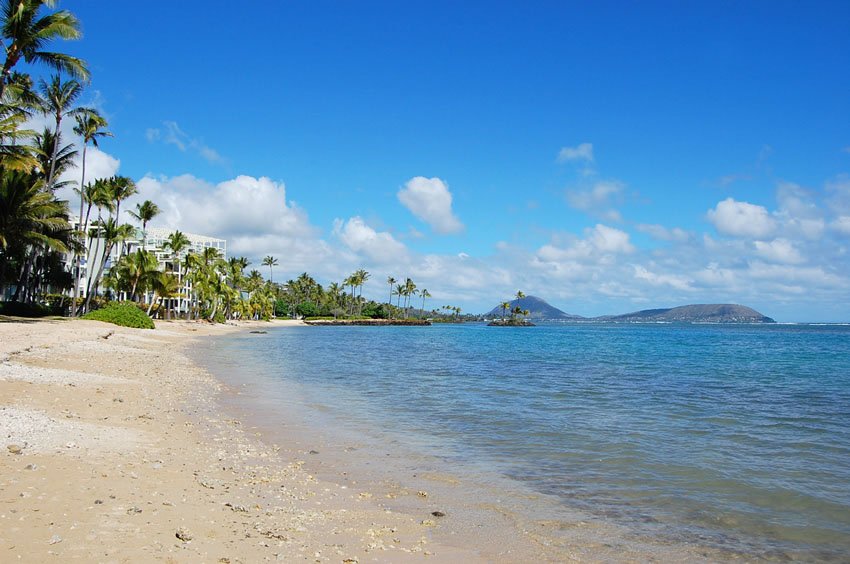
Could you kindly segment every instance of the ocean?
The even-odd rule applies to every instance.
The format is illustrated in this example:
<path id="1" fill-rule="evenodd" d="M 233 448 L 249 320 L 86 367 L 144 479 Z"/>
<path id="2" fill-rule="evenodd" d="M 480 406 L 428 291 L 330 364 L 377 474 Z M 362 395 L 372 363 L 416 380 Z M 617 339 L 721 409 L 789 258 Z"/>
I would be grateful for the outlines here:
<path id="1" fill-rule="evenodd" d="M 445 476 L 440 482 L 471 484 L 446 496 L 473 520 L 482 495 L 491 497 L 520 528 L 549 525 L 545 533 L 557 544 L 583 541 L 570 524 L 579 521 L 614 526 L 626 544 L 702 547 L 724 556 L 776 560 L 847 561 L 850 556 L 850 325 L 544 324 L 529 329 L 462 324 L 425 327 L 270 327 L 267 334 L 238 333 L 203 343 L 196 356 L 229 385 L 240 390 L 239 406 L 267 427 L 312 433 L 321 452 L 338 451 L 329 469 L 344 464 L 377 482 L 415 485 L 418 474 Z"/>

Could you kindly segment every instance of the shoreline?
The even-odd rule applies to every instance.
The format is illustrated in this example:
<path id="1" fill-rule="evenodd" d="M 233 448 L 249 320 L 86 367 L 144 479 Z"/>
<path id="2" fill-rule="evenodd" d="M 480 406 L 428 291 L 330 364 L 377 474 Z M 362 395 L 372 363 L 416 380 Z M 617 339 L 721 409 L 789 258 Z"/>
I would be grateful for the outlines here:
<path id="1" fill-rule="evenodd" d="M 177 321 L 159 323 L 155 331 L 128 329 L 96 321 L 0 322 L 0 426 L 3 430 L 0 474 L 0 548 L 9 560 L 39 561 L 52 557 L 90 561 L 116 560 L 245 561 L 304 560 L 317 562 L 416 561 L 432 556 L 441 561 L 485 561 L 476 550 L 440 544 L 431 540 L 432 523 L 385 509 L 362 492 L 317 479 L 304 469 L 304 460 L 282 458 L 279 449 L 266 444 L 220 408 L 218 396 L 224 385 L 188 358 L 184 351 L 197 338 L 284 324 L 246 321 L 233 326 Z"/>
<path id="2" fill-rule="evenodd" d="M 92 321 L 0 322 L 0 497 L 0 550 L 23 561 L 41 561 L 51 556 L 92 560 L 263 561 L 366 562 L 407 561 L 472 562 L 688 560 L 695 561 L 735 559 L 733 555 L 701 547 L 649 542 L 606 520 L 567 511 L 556 520 L 534 519 L 488 495 L 475 501 L 479 513 L 464 512 L 454 499 L 500 491 L 501 481 L 488 484 L 458 479 L 452 468 L 421 466 L 422 457 L 410 461 L 414 482 L 379 461 L 377 475 L 348 454 L 341 442 L 326 442 L 325 429 L 311 419 L 299 428 L 276 430 L 233 382 L 205 369 L 193 354 L 214 339 L 304 324 L 296 321 L 242 322 L 225 325 L 181 321 L 159 322 L 156 330 L 129 329 Z M 508 497 L 543 501 L 539 496 L 505 487 L 501 490 Z M 381 442 L 362 452 L 382 457 L 395 447 Z M 497 519 L 478 519 L 485 512 Z M 441 509 L 449 515 L 430 516 Z M 249 371 L 245 386 L 253 386 Z M 6 447 L 20 446 L 19 454 Z"/>

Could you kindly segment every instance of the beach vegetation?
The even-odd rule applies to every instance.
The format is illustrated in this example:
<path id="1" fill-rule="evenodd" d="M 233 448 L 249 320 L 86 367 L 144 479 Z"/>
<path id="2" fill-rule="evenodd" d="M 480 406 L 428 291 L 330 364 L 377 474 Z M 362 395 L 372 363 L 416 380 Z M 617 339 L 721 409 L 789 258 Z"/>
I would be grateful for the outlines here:
<path id="1" fill-rule="evenodd" d="M 134 328 L 151 329 L 155 328 L 153 320 L 133 302 L 112 302 L 102 308 L 90 312 L 83 316 L 83 319 L 103 321 L 121 326 Z"/>

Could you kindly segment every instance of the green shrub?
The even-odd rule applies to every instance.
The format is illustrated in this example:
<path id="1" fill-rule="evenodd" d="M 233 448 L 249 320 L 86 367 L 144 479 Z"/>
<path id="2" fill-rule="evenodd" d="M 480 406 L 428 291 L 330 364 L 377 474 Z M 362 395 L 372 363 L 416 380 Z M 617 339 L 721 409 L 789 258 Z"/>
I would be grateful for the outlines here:
<path id="1" fill-rule="evenodd" d="M 121 326 L 136 328 L 151 329 L 155 328 L 154 323 L 150 317 L 133 302 L 113 302 L 100 309 L 91 312 L 85 315 L 82 319 L 96 320 L 110 323 Z"/>
<path id="2" fill-rule="evenodd" d="M 37 303 L 27 303 L 11 301 L 0 302 L 0 314 L 10 316 L 33 318 L 49 316 L 55 314 L 51 308 Z"/>

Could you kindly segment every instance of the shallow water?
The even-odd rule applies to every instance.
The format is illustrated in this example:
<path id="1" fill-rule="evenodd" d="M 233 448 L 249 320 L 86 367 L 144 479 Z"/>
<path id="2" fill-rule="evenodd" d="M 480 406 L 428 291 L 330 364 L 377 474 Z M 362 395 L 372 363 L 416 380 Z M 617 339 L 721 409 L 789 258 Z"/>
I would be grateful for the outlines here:
<path id="1" fill-rule="evenodd" d="M 533 328 L 488 328 L 480 325 L 437 325 L 432 327 L 292 327 L 271 329 L 267 335 L 241 334 L 220 338 L 203 352 L 204 360 L 214 371 L 230 373 L 231 381 L 254 381 L 261 389 L 251 400 L 266 409 L 300 413 L 308 422 L 348 440 L 394 445 L 440 459 L 440 466 L 471 479 L 499 476 L 499 486 L 520 490 L 527 501 L 511 508 L 539 519 L 565 519 L 563 510 L 576 510 L 664 544 L 698 545 L 760 558 L 843 561 L 850 554 L 850 326 L 602 325 L 602 324 L 543 325 Z M 386 463 L 381 466 L 389 474 L 402 468 L 413 472 L 426 458 Z M 539 492 L 543 497 L 535 501 L 527 492 Z M 242 379 L 232 380 L 237 365 Z"/>

